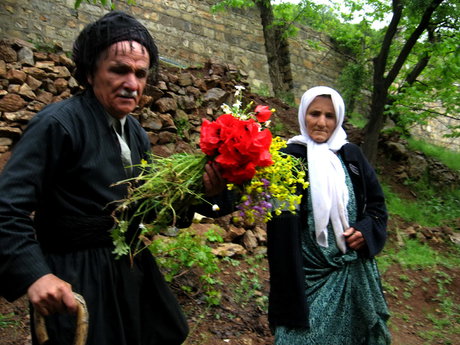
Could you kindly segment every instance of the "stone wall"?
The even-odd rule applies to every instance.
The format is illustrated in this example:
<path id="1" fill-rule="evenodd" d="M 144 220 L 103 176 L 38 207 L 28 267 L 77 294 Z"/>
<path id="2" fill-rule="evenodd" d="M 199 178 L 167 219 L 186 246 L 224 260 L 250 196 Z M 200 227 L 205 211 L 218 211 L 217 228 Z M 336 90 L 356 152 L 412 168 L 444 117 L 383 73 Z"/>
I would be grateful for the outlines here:
<path id="1" fill-rule="evenodd" d="M 180 69 L 160 63 L 157 83 L 147 84 L 138 108 L 133 114 L 139 121 L 149 136 L 154 154 L 168 156 L 176 152 L 192 152 L 198 149 L 200 130 L 203 117 L 213 121 L 220 113 L 222 103 L 232 104 L 236 85 L 248 86 L 247 82 L 234 65 L 213 63 L 208 62 L 201 69 L 195 68 Z M 30 43 L 17 39 L 0 39 L 0 172 L 3 165 L 9 158 L 12 148 L 20 138 L 30 119 L 46 105 L 65 99 L 81 90 L 73 76 L 75 65 L 63 51 L 55 53 L 39 51 Z M 284 108 L 276 106 L 281 114 Z M 245 99 L 245 104 L 249 103 L 250 99 Z"/>
<path id="2" fill-rule="evenodd" d="M 271 88 L 265 51 L 263 34 L 257 9 L 236 10 L 215 14 L 211 13 L 210 8 L 215 1 L 209 0 L 136 0 L 136 6 L 127 6 L 124 1 L 116 1 L 117 8 L 132 14 L 146 25 L 157 41 L 162 58 L 167 61 L 174 61 L 180 65 L 189 66 L 203 65 L 211 59 L 221 62 L 231 63 L 238 67 L 247 78 L 250 84 L 255 90 L 266 89 L 271 92 Z M 73 41 L 80 30 L 88 23 L 101 16 L 105 11 L 100 7 L 83 2 L 78 10 L 73 9 L 74 0 L 42 0 L 38 1 L 20 0 L 2 0 L 0 4 L 0 37 L 16 37 L 30 42 L 49 45 L 60 44 L 65 51 L 69 51 Z M 303 27 L 296 38 L 289 40 L 289 49 L 291 53 L 291 66 L 295 97 L 299 98 L 304 91 L 313 85 L 324 84 L 335 86 L 340 70 L 343 65 L 341 56 L 331 49 L 331 45 L 327 37 L 323 37 L 308 28 Z M 321 49 L 309 47 L 307 40 L 315 41 Z"/>
<path id="3" fill-rule="evenodd" d="M 460 137 L 454 138 L 445 137 L 444 135 L 451 132 L 450 126 L 451 127 L 460 125 L 460 121 L 453 118 L 447 117 L 439 117 L 432 119 L 428 120 L 426 124 L 422 125 L 418 125 L 411 129 L 411 134 L 417 138 L 449 149 L 458 152 L 460 149 Z"/>

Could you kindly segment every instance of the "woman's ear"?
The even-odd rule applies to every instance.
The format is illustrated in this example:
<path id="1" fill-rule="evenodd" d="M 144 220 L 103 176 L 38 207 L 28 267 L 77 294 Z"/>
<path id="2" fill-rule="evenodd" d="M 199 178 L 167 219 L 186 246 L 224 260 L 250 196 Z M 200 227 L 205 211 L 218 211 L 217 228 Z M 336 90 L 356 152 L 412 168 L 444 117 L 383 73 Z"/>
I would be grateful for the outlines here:
<path id="1" fill-rule="evenodd" d="M 87 74 L 87 80 L 89 85 L 93 86 L 93 76 L 91 74 Z"/>

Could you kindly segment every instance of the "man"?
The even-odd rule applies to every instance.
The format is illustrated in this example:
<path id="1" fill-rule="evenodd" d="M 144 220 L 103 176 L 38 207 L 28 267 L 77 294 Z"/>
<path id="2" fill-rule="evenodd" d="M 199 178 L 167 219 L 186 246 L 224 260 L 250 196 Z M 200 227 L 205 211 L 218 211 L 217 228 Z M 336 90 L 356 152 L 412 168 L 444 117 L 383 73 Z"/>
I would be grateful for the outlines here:
<path id="1" fill-rule="evenodd" d="M 89 319 L 88 345 L 181 344 L 187 336 L 188 327 L 179 305 L 164 281 L 152 256 L 146 251 L 136 256 L 132 262 L 127 258 L 114 259 L 110 230 L 114 225 L 111 214 L 115 207 L 114 201 L 124 199 L 127 191 L 126 185 L 111 185 L 139 173 L 136 164 L 146 158 L 150 148 L 148 137 L 136 120 L 128 114 L 134 110 L 142 95 L 150 69 L 158 66 L 158 53 L 153 39 L 145 27 L 134 18 L 122 12 L 111 12 L 84 28 L 74 44 L 73 56 L 76 66 L 76 79 L 85 87 L 85 91 L 66 100 L 48 106 L 34 117 L 17 145 L 0 178 L 0 294 L 12 302 L 26 292 L 34 309 L 45 317 L 51 344 L 71 344 L 74 336 L 76 303 L 72 291 L 83 295 L 88 305 Z M 218 172 L 208 165 L 203 178 L 206 191 L 209 197 L 222 191 L 224 184 Z"/>

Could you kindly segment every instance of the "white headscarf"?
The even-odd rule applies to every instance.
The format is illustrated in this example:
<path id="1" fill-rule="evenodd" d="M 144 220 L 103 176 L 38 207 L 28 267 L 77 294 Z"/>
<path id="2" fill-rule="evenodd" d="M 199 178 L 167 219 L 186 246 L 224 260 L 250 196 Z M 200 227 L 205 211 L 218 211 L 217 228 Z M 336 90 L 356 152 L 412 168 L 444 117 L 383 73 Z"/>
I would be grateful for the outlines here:
<path id="1" fill-rule="evenodd" d="M 327 225 L 331 222 L 339 249 L 344 253 L 347 251 L 343 231 L 349 227 L 347 207 L 349 196 L 345 181 L 345 173 L 341 163 L 336 153 L 343 145 L 347 143 L 346 134 L 342 127 L 345 111 L 344 101 L 338 92 L 331 88 L 323 86 L 318 86 L 310 89 L 303 94 L 298 112 L 298 117 L 301 134 L 289 139 L 287 143 L 296 143 L 306 145 L 308 149 L 308 167 L 314 218 L 317 243 L 321 246 L 328 247 L 328 238 Z M 308 135 L 305 118 L 307 109 L 314 99 L 321 95 L 330 95 L 335 111 L 337 122 L 336 126 L 330 138 L 324 143 L 317 143 Z"/>

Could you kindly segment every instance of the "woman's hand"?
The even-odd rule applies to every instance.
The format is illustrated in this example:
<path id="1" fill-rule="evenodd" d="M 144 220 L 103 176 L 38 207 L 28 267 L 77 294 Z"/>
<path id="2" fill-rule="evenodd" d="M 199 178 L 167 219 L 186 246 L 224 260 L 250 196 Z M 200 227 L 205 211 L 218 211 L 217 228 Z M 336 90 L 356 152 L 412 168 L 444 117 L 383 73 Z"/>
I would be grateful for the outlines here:
<path id="1" fill-rule="evenodd" d="M 37 280 L 29 287 L 27 292 L 29 299 L 33 306 L 41 315 L 46 316 L 56 313 L 76 313 L 78 306 L 72 291 L 71 285 L 52 274 L 48 274 L 43 276 Z"/>
<path id="2" fill-rule="evenodd" d="M 226 187 L 226 183 L 220 173 L 218 163 L 210 162 L 205 165 L 205 171 L 203 177 L 203 182 L 206 196 L 210 197 L 215 196 L 223 192 Z"/>
<path id="3" fill-rule="evenodd" d="M 366 244 L 365 240 L 361 232 L 352 227 L 346 229 L 343 234 L 345 238 L 346 244 L 347 242 L 348 247 L 354 250 L 358 250 L 364 247 Z"/>

